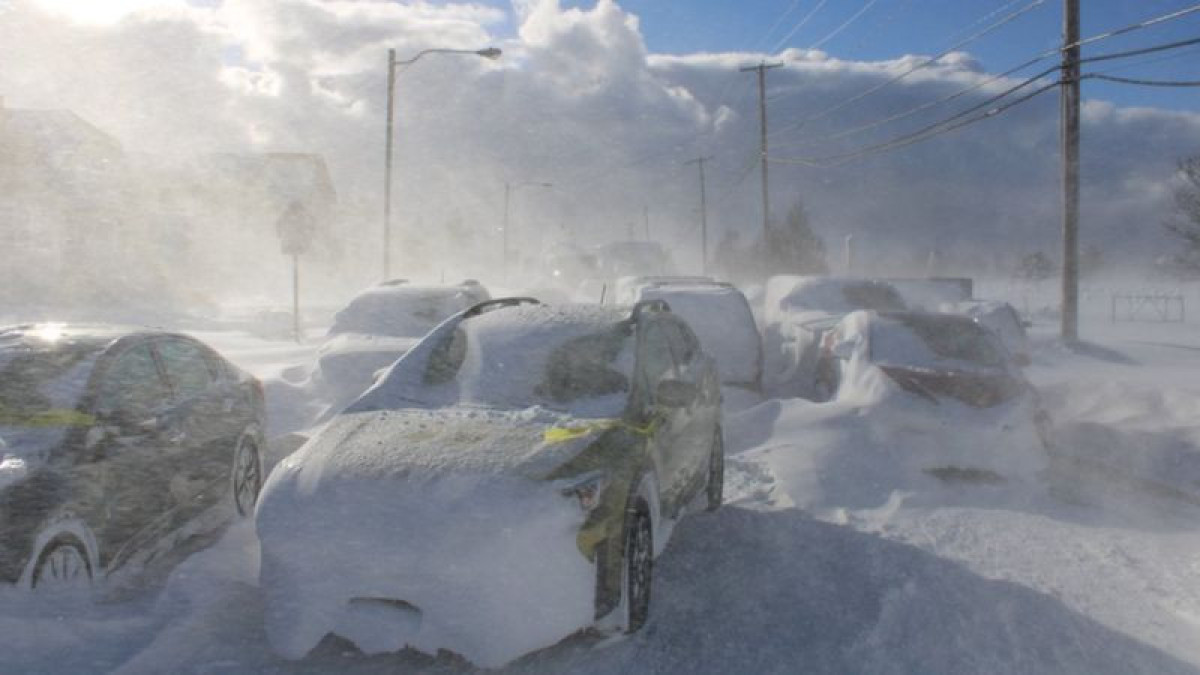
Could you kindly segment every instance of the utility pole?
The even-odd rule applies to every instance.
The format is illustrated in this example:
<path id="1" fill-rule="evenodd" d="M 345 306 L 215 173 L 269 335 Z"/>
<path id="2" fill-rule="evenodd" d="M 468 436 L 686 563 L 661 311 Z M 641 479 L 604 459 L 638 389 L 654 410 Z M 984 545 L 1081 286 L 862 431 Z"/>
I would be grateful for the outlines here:
<path id="1" fill-rule="evenodd" d="M 395 80 L 396 61 L 394 49 L 388 49 L 387 111 L 386 118 L 384 213 L 383 234 L 383 281 L 389 280 L 390 276 L 391 226 L 392 180 L 393 136 L 393 131 Z"/>
<path id="2" fill-rule="evenodd" d="M 1064 18 L 1060 104 L 1061 118 L 1063 202 L 1062 239 L 1062 279 L 1061 336 L 1067 344 L 1078 341 L 1078 241 L 1079 193 L 1080 101 L 1080 0 L 1064 0 Z"/>
<path id="3" fill-rule="evenodd" d="M 643 208 L 644 222 L 644 236 L 646 241 L 650 241 L 650 228 L 649 213 L 648 206 L 644 204 Z"/>
<path id="4" fill-rule="evenodd" d="M 702 156 L 684 163 L 685 165 L 692 164 L 696 164 L 699 170 L 700 194 L 701 236 L 701 275 L 707 275 L 708 248 L 707 243 L 706 186 L 704 167 L 705 162 L 714 159 L 710 156 Z"/>
<path id="5" fill-rule="evenodd" d="M 507 285 L 509 272 L 509 234 L 510 220 L 509 216 L 510 208 L 511 182 L 505 181 L 504 186 L 504 201 L 502 225 L 502 269 L 504 281 Z"/>
<path id="6" fill-rule="evenodd" d="M 767 119 L 766 112 L 765 81 L 766 70 L 781 67 L 782 63 L 768 64 L 764 61 L 756 66 L 741 67 L 740 72 L 757 71 L 759 91 L 761 173 L 762 203 L 763 247 L 765 254 L 769 239 L 769 210 L 768 177 Z"/>

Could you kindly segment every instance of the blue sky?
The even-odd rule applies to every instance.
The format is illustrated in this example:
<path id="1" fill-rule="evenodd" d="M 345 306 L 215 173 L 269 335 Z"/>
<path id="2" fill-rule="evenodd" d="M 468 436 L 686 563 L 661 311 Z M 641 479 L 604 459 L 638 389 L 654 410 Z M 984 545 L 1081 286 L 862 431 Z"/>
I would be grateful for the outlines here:
<path id="1" fill-rule="evenodd" d="M 872 60 L 891 58 L 907 53 L 936 53 L 973 34 L 1002 17 L 1028 4 L 1024 1 L 992 0 L 827 0 L 782 47 L 808 47 L 826 38 L 870 3 L 865 12 L 820 47 L 837 58 Z M 770 49 L 819 4 L 820 0 L 619 0 L 619 5 L 639 17 L 642 32 L 651 51 L 670 53 Z M 986 70 L 998 72 L 1056 46 L 1061 41 L 1062 0 L 1048 0 L 1021 17 L 964 48 L 978 58 Z M 1194 5 L 1193 0 L 1083 0 L 1082 33 L 1084 38 Z M 1096 67 L 1123 77 L 1200 80 L 1200 46 L 1161 54 L 1110 62 Z M 1200 89 L 1165 89 L 1092 82 L 1085 83 L 1085 96 L 1110 100 L 1123 105 L 1143 105 L 1200 111 Z M 1200 36 L 1200 12 L 1164 24 L 1100 42 L 1086 48 L 1084 56 L 1141 47 Z M 564 7 L 594 5 L 593 0 L 561 0 Z M 783 15 L 778 29 L 768 37 L 767 33 Z M 508 6 L 505 0 L 491 0 L 491 5 Z"/>

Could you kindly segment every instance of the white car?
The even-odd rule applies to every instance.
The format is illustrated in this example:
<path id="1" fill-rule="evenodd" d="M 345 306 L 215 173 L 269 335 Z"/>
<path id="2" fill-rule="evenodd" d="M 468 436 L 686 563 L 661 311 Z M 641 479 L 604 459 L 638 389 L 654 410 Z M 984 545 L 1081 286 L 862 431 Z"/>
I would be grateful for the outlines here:
<path id="1" fill-rule="evenodd" d="M 617 280 L 615 296 L 618 304 L 632 304 L 647 300 L 662 300 L 695 331 L 704 350 L 716 358 L 721 384 L 756 391 L 761 389 L 763 361 L 761 340 L 750 305 L 743 293 L 731 284 L 704 277 L 627 277 Z"/>
<path id="2" fill-rule="evenodd" d="M 764 379 L 763 386 L 766 393 L 777 396 L 798 396 L 819 400 L 826 393 L 816 390 L 816 363 L 822 335 L 848 313 L 858 310 L 901 311 L 907 308 L 899 293 L 889 283 L 878 280 L 786 275 L 779 275 L 768 280 L 764 293 L 763 322 Z"/>
<path id="3" fill-rule="evenodd" d="M 970 318 L 952 314 L 860 311 L 847 315 L 823 337 L 817 379 L 836 401 L 862 407 L 865 427 L 885 435 L 894 450 L 890 457 L 879 459 L 944 480 L 961 479 L 991 483 L 1013 478 L 1025 480 L 1037 477 L 1047 466 L 1048 419 L 1040 405 L 1037 392 L 1026 380 L 996 336 Z"/>
<path id="4" fill-rule="evenodd" d="M 720 397 L 714 364 L 685 324 L 662 303 L 647 302 L 630 309 L 587 305 L 546 306 L 528 298 L 506 298 L 478 305 L 443 323 L 397 363 L 368 391 L 271 473 L 256 511 L 268 639 L 284 657 L 301 658 L 329 633 L 340 635 L 370 654 L 410 647 L 428 653 L 448 649 L 483 667 L 495 667 L 589 627 L 608 632 L 636 632 L 650 615 L 652 559 L 664 549 L 676 520 L 695 509 L 721 506 L 724 459 Z"/>
<path id="5" fill-rule="evenodd" d="M 441 286 L 417 286 L 400 280 L 381 284 L 361 293 L 335 315 L 334 323 L 318 352 L 316 369 L 313 376 L 325 398 L 332 402 L 330 411 L 335 412 L 370 387 L 378 371 L 390 365 L 405 353 L 433 328 L 449 317 L 490 297 L 486 289 L 476 282 L 470 280 L 457 285 Z"/>

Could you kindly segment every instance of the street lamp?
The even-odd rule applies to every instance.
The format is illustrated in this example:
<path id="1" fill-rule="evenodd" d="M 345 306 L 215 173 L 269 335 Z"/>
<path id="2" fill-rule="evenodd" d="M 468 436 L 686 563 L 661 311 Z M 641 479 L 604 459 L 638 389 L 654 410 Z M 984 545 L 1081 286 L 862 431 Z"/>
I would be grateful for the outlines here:
<path id="1" fill-rule="evenodd" d="M 509 227 L 510 199 L 511 193 L 522 187 L 538 187 L 549 188 L 554 187 L 552 183 L 544 182 L 528 181 L 515 184 L 505 181 L 504 209 L 503 213 L 502 230 L 503 276 L 506 282 L 508 281 L 509 259 Z"/>
<path id="2" fill-rule="evenodd" d="M 477 50 L 442 48 L 424 49 L 408 60 L 396 60 L 394 49 L 388 49 L 388 70 L 385 169 L 384 213 L 383 234 L 383 281 L 390 277 L 391 225 L 393 147 L 393 123 L 395 103 L 395 75 L 397 66 L 411 65 L 427 54 L 438 53 L 474 55 L 492 60 L 499 58 L 502 52 L 496 46 Z"/>

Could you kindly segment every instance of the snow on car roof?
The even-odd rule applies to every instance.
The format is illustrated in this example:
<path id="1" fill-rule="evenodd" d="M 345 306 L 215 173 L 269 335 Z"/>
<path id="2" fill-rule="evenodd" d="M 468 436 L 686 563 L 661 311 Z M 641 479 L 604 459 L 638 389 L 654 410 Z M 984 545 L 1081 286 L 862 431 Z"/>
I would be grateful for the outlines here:
<path id="1" fill-rule="evenodd" d="M 861 309 L 871 309 L 886 311 L 905 309 L 903 301 L 897 290 L 889 283 L 873 279 L 837 278 L 827 277 L 775 277 L 769 283 L 769 292 L 778 308 L 800 311 L 822 311 L 832 313 L 844 313 Z"/>

